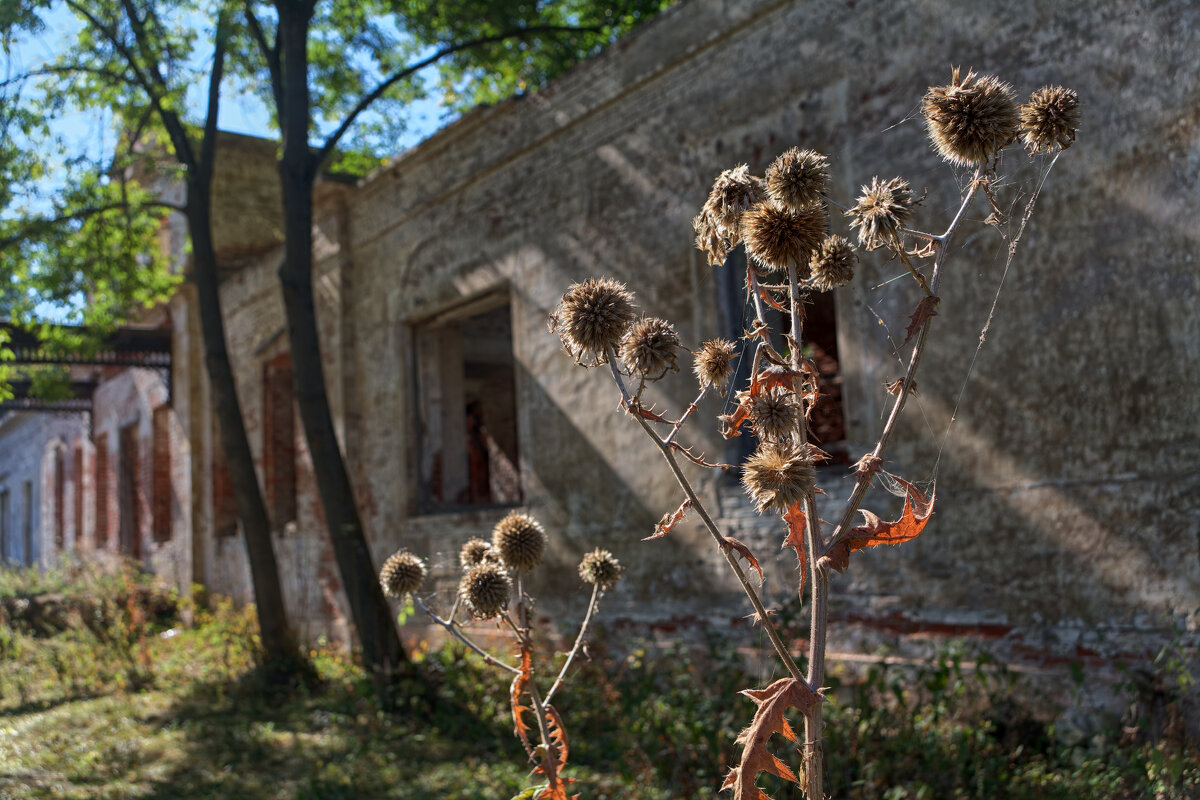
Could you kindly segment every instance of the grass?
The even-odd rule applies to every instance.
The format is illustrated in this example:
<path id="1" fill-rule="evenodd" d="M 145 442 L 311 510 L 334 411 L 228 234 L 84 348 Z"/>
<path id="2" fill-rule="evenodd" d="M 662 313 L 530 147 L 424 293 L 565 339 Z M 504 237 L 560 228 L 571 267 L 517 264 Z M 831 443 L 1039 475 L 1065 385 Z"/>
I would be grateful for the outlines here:
<path id="1" fill-rule="evenodd" d="M 253 616 L 219 601 L 210 609 L 172 598 L 191 626 L 139 607 L 144 580 L 129 572 L 90 584 L 91 622 L 74 610 L 59 631 L 29 630 L 19 618 L 0 624 L 0 798 L 323 798 L 469 798 L 507 800 L 531 785 L 507 707 L 507 680 L 456 647 L 424 649 L 394 711 L 381 711 L 370 683 L 355 664 L 335 651 L 311 651 L 317 683 L 286 689 L 264 685 L 255 660 Z M 831 791 L 850 800 L 904 800 L 920 798 L 1188 798 L 1200 796 L 1200 750 L 1169 712 L 1192 713 L 1194 697 L 1181 693 L 1141 720 L 1129 715 L 1112 735 L 1069 746 L 1057 740 L 1054 728 L 1003 705 L 1013 688 L 1002 672 L 976 673 L 952 654 L 919 674 L 878 668 L 834 687 L 828 715 L 827 764 Z M 715 640 L 702 647 L 639 648 L 617 658 L 599 641 L 559 703 L 571 737 L 570 775 L 584 798 L 713 798 L 730 761 L 739 755 L 733 740 L 752 715 L 751 703 L 736 693 L 771 676 L 747 676 L 730 643 Z M 1178 679 L 1191 650 L 1177 648 L 1164 663 Z M 77 576 L 76 585 L 39 577 L 56 592 L 77 591 L 91 579 Z M 763 775 L 759 782 L 780 799 L 797 795 Z"/>

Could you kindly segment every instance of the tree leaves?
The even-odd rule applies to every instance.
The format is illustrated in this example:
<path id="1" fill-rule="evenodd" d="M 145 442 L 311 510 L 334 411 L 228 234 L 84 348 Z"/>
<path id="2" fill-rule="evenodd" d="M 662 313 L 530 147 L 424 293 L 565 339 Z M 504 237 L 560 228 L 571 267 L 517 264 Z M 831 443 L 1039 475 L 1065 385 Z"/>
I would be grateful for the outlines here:
<path id="1" fill-rule="evenodd" d="M 855 551 L 878 545 L 895 545 L 915 539 L 923 530 L 933 512 L 935 495 L 932 491 L 928 498 L 910 483 L 899 478 L 894 479 L 904 487 L 906 492 L 904 509 L 900 518 L 894 521 L 884 521 L 868 510 L 860 509 L 865 519 L 865 524 L 848 530 L 831 544 L 822 560 L 831 568 L 841 572 L 848 566 L 850 554 Z"/>
<path id="2" fill-rule="evenodd" d="M 754 783 L 759 772 L 767 772 L 789 781 L 797 782 L 796 775 L 785 763 L 767 750 L 768 741 L 776 732 L 795 743 L 797 738 L 784 713 L 791 707 L 803 712 L 824 699 L 803 682 L 790 677 L 779 679 L 764 689 L 743 691 L 758 707 L 752 722 L 735 740 L 745 746 L 739 764 L 731 770 L 720 790 L 733 788 L 735 800 L 770 800 L 769 796 Z"/>

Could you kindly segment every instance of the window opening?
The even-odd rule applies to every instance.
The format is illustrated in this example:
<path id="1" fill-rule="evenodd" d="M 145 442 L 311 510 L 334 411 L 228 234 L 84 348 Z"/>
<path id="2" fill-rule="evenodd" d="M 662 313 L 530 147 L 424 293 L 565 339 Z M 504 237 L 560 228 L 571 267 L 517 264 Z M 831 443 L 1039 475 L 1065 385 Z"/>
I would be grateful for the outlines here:
<path id="1" fill-rule="evenodd" d="M 32 566 L 34 562 L 33 511 L 33 481 L 25 481 L 22 486 L 23 502 L 23 563 L 27 566 Z"/>
<path id="2" fill-rule="evenodd" d="M 222 445 L 218 426 L 214 417 L 212 428 L 212 498 L 214 534 L 219 537 L 227 537 L 236 535 L 238 531 L 238 519 L 233 490 L 233 484 Z"/>
<path id="3" fill-rule="evenodd" d="M 0 490 L 0 557 L 6 564 L 12 559 L 10 554 L 9 515 L 10 498 L 8 489 Z"/>
<path id="4" fill-rule="evenodd" d="M 96 506 L 95 545 L 97 549 L 105 549 L 108 544 L 110 533 L 110 495 L 113 485 L 110 473 L 110 456 L 108 446 L 108 433 L 101 433 L 96 438 L 96 459 L 95 498 Z"/>
<path id="5" fill-rule="evenodd" d="M 263 443 L 264 475 L 271 520 L 275 528 L 279 529 L 297 518 L 295 422 L 294 418 L 293 377 L 290 355 L 285 353 L 265 363 L 263 369 Z"/>
<path id="6" fill-rule="evenodd" d="M 53 477 L 53 534 L 54 552 L 58 553 L 63 551 L 65 544 L 65 468 L 64 448 L 60 445 L 54 448 Z"/>
<path id="7" fill-rule="evenodd" d="M 118 468 L 118 546 L 121 553 L 136 559 L 141 557 L 140 527 L 138 495 L 138 476 L 137 423 L 121 427 L 119 435 Z"/>
<path id="8" fill-rule="evenodd" d="M 73 464 L 72 469 L 74 484 L 74 494 L 73 513 L 74 531 L 73 538 L 78 551 L 83 536 L 84 496 L 84 456 L 82 444 L 77 444 L 73 451 Z"/>
<path id="9" fill-rule="evenodd" d="M 417 382 L 416 412 L 419 423 L 419 506 L 422 511 L 448 510 L 461 507 L 518 504 L 521 500 L 517 444 L 516 399 L 511 315 L 507 297 L 492 296 L 415 328 Z"/>
<path id="10" fill-rule="evenodd" d="M 171 472 L 170 405 L 164 404 L 154 408 L 152 430 L 152 511 L 153 533 L 155 542 L 165 542 L 171 539 L 172 532 L 171 528 L 172 500 Z"/>

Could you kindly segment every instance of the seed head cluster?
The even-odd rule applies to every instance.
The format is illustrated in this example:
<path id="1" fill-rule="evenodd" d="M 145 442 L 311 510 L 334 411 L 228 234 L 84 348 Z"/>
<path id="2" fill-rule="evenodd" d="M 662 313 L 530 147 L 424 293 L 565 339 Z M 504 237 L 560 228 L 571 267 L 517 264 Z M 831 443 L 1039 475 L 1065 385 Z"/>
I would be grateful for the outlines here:
<path id="1" fill-rule="evenodd" d="M 816 203 L 795 211 L 775 200 L 767 200 L 754 206 L 743 215 L 742 230 L 747 254 L 767 270 L 785 270 L 790 266 L 796 267 L 801 277 L 806 277 L 810 254 L 817 249 L 827 231 L 828 219 L 823 205 Z"/>
<path id="2" fill-rule="evenodd" d="M 823 240 L 810 262 L 811 279 L 814 286 L 821 291 L 828 291 L 848 283 L 852 280 L 858 259 L 856 251 L 850 242 L 840 235 L 832 235 Z"/>
<path id="3" fill-rule="evenodd" d="M 587 583 L 598 586 L 601 591 L 607 591 L 612 588 L 620 577 L 624 569 L 610 551 L 597 548 L 591 552 L 585 555 L 579 566 L 580 577 Z"/>
<path id="4" fill-rule="evenodd" d="M 387 596 L 399 598 L 419 588 L 426 574 L 426 568 L 424 562 L 416 555 L 407 551 L 401 550 L 386 559 L 380 571 L 380 585 Z"/>
<path id="5" fill-rule="evenodd" d="M 980 76 L 971 71 L 963 78 L 956 67 L 949 85 L 930 88 L 923 99 L 922 110 L 932 142 L 941 156 L 950 163 L 962 166 L 983 166 L 1001 150 L 1015 139 L 1018 131 L 1018 111 L 1011 85 L 989 75 Z"/>
<path id="6" fill-rule="evenodd" d="M 596 364 L 605 363 L 607 350 L 616 348 L 625 332 L 636 316 L 633 296 L 621 282 L 607 278 L 591 278 L 581 283 L 573 284 L 563 296 L 559 306 L 549 317 L 549 329 L 558 335 L 567 351 L 578 361 L 590 356 Z"/>
<path id="7" fill-rule="evenodd" d="M 859 243 L 870 250 L 895 242 L 911 215 L 913 202 L 908 182 L 898 177 L 882 182 L 876 175 L 870 184 L 862 186 L 862 192 L 855 206 L 848 212 L 851 218 L 851 226 L 857 228 Z"/>
<path id="8" fill-rule="evenodd" d="M 815 486 L 815 470 L 807 450 L 788 443 L 763 442 L 743 466 L 743 484 L 760 513 L 771 508 L 784 513 L 788 507 L 802 500 L 806 492 Z"/>
<path id="9" fill-rule="evenodd" d="M 469 611 L 475 618 L 485 620 L 494 617 L 507 607 L 512 586 L 510 577 L 502 565 L 486 560 L 465 573 L 459 584 L 459 594 Z"/>
<path id="10" fill-rule="evenodd" d="M 514 511 L 505 516 L 494 528 L 491 549 L 498 553 L 503 563 L 508 567 L 519 570 L 528 570 L 540 563 L 546 544 L 546 535 L 542 527 L 532 516 Z"/>
<path id="11" fill-rule="evenodd" d="M 1056 152 L 1068 148 L 1074 142 L 1079 123 L 1079 103 L 1077 93 L 1073 90 L 1058 86 L 1040 88 L 1032 94 L 1030 101 L 1020 107 L 1019 121 L 1020 135 L 1026 148 L 1031 154 Z"/>
<path id="12" fill-rule="evenodd" d="M 720 388 L 724 393 L 724 386 L 734 372 L 734 361 L 737 355 L 737 346 L 734 342 L 723 339 L 715 339 L 704 342 L 700 350 L 696 353 L 694 361 L 694 372 L 702 388 L 710 383 Z"/>
<path id="13" fill-rule="evenodd" d="M 460 549 L 459 560 L 463 569 L 469 569 L 481 563 L 492 554 L 491 545 L 484 539 L 476 537 L 468 540 Z"/>
<path id="14" fill-rule="evenodd" d="M 768 196 L 794 211 L 799 212 L 820 201 L 829 181 L 829 159 L 816 151 L 792 148 L 780 155 L 765 171 L 766 191 Z"/>
<path id="15" fill-rule="evenodd" d="M 795 428 L 799 420 L 800 408 L 793 393 L 783 388 L 776 388 L 760 393 L 750 401 L 751 424 L 759 439 L 765 441 L 780 441 L 786 439 Z"/>
<path id="16" fill-rule="evenodd" d="M 653 380 L 663 377 L 668 370 L 677 370 L 675 349 L 681 344 L 679 338 L 673 326 L 665 320 L 657 318 L 645 318 L 632 325 L 626 333 L 621 343 L 620 355 L 622 360 L 630 370 Z"/>

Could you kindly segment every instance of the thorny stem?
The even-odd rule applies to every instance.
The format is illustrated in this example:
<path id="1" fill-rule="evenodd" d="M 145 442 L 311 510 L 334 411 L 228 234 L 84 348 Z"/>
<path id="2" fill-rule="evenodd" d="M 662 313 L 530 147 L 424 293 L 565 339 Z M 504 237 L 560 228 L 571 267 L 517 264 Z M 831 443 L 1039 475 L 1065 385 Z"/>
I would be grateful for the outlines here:
<path id="1" fill-rule="evenodd" d="M 591 618 L 598 604 L 599 590 L 599 584 L 594 584 L 592 593 L 587 612 L 578 633 L 574 644 L 564 664 L 550 689 L 547 693 L 544 702 L 549 704 L 553 696 L 563 682 L 574 659 L 581 647 Z"/>
<path id="2" fill-rule="evenodd" d="M 813 487 L 805 489 L 804 500 L 806 521 L 804 546 L 807 552 L 812 596 L 811 610 L 808 685 L 815 691 L 819 691 L 823 679 L 827 628 L 827 609 L 828 581 L 826 569 L 818 560 L 825 549 Z M 805 737 L 802 749 L 805 778 L 805 792 L 810 799 L 823 800 L 823 757 L 821 744 L 823 711 L 822 704 L 818 702 L 805 711 Z M 792 323 L 791 336 L 794 342 L 790 352 L 791 368 L 801 374 L 803 357 L 800 346 L 802 339 L 802 320 L 800 305 L 800 291 L 796 266 L 789 266 L 789 307 Z M 807 417 L 803 409 L 795 428 L 800 446 L 807 449 Z M 803 403 L 803 389 L 794 383 L 801 379 L 793 378 L 794 390 Z"/>
<path id="3" fill-rule="evenodd" d="M 520 670 L 500 661 L 482 649 L 462 633 L 452 619 L 446 620 L 441 618 L 431 609 L 414 593 L 413 598 L 416 605 L 435 622 L 478 655 L 482 657 L 487 664 L 498 667 L 518 675 Z"/>
<path id="4" fill-rule="evenodd" d="M 626 402 L 626 407 L 659 449 L 667 462 L 674 476 L 709 531 L 751 602 L 778 656 L 794 679 L 804 682 L 803 676 L 775 628 L 761 599 L 738 562 L 736 556 L 727 545 L 726 541 L 678 464 L 670 447 L 654 431 L 630 403 L 629 396 L 618 371 L 613 363 L 614 356 L 610 351 L 609 360 L 612 374 Z"/>
<path id="5" fill-rule="evenodd" d="M 541 743 L 546 754 L 544 761 L 546 776 L 551 786 L 556 783 L 556 755 L 552 749 L 548 720 L 545 708 L 545 703 L 541 700 L 531 666 L 527 688 L 537 719 Z M 523 653 L 532 650 L 532 642 L 521 573 L 517 573 L 518 614 L 520 625 L 518 635 Z M 512 624 L 511 616 L 505 614 L 506 619 Z"/>
<path id="6" fill-rule="evenodd" d="M 872 459 L 880 459 L 895 427 L 900 413 L 912 390 L 913 380 L 922 355 L 932 319 L 926 318 L 922 325 L 899 392 L 894 402 L 883 430 L 871 454 Z M 936 296 L 942 269 L 952 238 L 981 185 L 982 170 L 977 170 L 957 212 L 946 231 L 933 242 L 937 252 L 929 284 L 931 293 Z M 871 483 L 873 472 L 867 471 L 859 476 L 842 516 L 832 535 L 830 545 L 836 544 L 845 536 L 849 524 L 860 506 Z"/>
<path id="7" fill-rule="evenodd" d="M 692 402 L 681 417 L 674 425 L 670 433 L 663 439 L 663 443 L 667 445 L 671 444 L 673 439 L 688 418 L 696 409 L 698 404 L 711 386 L 713 382 L 709 381 L 704 385 L 696 398 Z"/>

